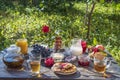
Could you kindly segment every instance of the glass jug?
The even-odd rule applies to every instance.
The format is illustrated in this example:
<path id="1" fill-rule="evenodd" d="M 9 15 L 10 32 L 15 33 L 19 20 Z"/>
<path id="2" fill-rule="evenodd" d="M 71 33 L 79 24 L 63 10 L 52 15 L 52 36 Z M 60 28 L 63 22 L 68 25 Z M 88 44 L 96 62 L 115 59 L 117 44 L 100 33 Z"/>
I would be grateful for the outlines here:
<path id="1" fill-rule="evenodd" d="M 80 56 L 81 55 L 83 51 L 81 43 L 81 39 L 76 39 L 76 38 L 72 40 L 72 44 L 70 48 L 71 53 L 73 54 L 71 55 Z"/>

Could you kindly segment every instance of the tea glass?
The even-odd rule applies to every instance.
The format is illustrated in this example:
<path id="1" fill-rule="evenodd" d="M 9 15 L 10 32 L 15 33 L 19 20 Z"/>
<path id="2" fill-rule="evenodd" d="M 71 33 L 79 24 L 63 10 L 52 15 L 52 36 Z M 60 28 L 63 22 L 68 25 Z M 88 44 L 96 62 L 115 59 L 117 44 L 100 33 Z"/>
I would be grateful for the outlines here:
<path id="1" fill-rule="evenodd" d="M 28 50 L 28 46 L 27 39 L 18 39 L 16 43 L 17 46 L 21 48 L 21 51 L 20 52 L 25 55 L 26 55 Z"/>
<path id="2" fill-rule="evenodd" d="M 110 64 L 111 66 L 111 61 L 106 57 L 102 60 L 100 60 L 94 57 L 94 68 L 97 72 L 101 73 L 105 73 L 106 69 L 109 68 Z"/>
<path id="3" fill-rule="evenodd" d="M 40 56 L 36 56 L 31 54 L 29 56 L 29 60 L 26 62 L 28 62 L 28 66 L 30 70 L 32 76 L 39 76 L 40 75 L 40 71 L 41 61 L 41 54 Z"/>

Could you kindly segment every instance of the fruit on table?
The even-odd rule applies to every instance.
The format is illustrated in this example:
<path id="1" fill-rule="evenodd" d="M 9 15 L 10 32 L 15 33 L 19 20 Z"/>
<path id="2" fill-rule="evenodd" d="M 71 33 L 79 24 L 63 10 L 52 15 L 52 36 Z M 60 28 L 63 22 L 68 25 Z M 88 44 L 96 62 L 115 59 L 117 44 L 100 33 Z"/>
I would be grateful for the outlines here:
<path id="1" fill-rule="evenodd" d="M 46 58 L 44 62 L 45 64 L 45 66 L 50 67 L 52 67 L 54 63 L 54 59 L 50 57 L 51 58 Z"/>
<path id="2" fill-rule="evenodd" d="M 96 45 L 96 47 L 98 50 L 102 50 L 103 51 L 105 49 L 103 45 Z"/>
<path id="3" fill-rule="evenodd" d="M 94 55 L 95 58 L 101 60 L 103 60 L 107 55 L 105 53 L 101 52 L 96 52 Z"/>
<path id="4" fill-rule="evenodd" d="M 93 48 L 92 50 L 94 53 L 104 51 L 105 49 L 103 45 L 97 45 L 94 47 Z"/>
<path id="5" fill-rule="evenodd" d="M 108 55 L 104 52 L 105 49 L 103 45 L 97 45 L 94 47 L 92 47 L 92 52 L 88 55 L 92 58 L 95 57 L 95 56 L 99 58 L 100 59 L 102 59 L 106 56 Z"/>
<path id="6" fill-rule="evenodd" d="M 88 50 L 89 53 L 93 52 L 93 49 L 94 47 L 90 45 L 87 46 Z"/>
<path id="7" fill-rule="evenodd" d="M 94 47 L 93 46 L 92 50 L 94 53 L 99 52 L 98 48 Z"/>
<path id="8" fill-rule="evenodd" d="M 35 44 L 31 47 L 33 47 L 33 51 L 32 49 L 31 53 L 37 56 L 41 56 L 40 55 L 44 58 L 50 56 L 50 54 L 53 52 L 49 50 L 51 49 L 49 49 L 43 46 L 38 44 Z"/>

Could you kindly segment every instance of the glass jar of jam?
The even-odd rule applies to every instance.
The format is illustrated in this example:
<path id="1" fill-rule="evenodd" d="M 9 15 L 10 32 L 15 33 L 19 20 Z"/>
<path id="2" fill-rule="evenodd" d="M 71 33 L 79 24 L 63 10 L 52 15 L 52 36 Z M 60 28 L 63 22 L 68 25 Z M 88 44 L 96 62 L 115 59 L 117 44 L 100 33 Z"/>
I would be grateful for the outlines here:
<path id="1" fill-rule="evenodd" d="M 89 59 L 88 55 L 83 54 L 80 56 L 78 56 L 78 63 L 79 65 L 84 67 L 88 67 L 90 63 L 90 57 Z"/>

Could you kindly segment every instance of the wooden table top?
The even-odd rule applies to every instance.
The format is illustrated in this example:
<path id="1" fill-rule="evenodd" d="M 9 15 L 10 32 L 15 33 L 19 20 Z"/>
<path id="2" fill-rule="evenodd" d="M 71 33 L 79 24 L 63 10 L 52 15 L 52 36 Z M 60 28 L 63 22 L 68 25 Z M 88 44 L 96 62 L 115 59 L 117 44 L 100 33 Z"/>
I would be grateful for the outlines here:
<path id="1" fill-rule="evenodd" d="M 54 73 L 51 69 L 52 68 L 45 67 L 43 64 L 41 67 L 41 71 L 39 72 L 43 73 L 41 72 L 47 72 L 41 75 L 41 77 L 32 77 L 29 70 L 27 70 L 26 65 L 26 61 L 24 64 L 24 70 L 20 71 L 16 70 L 11 70 L 7 69 L 7 68 L 3 62 L 2 59 L 2 55 L 0 58 L 0 80 L 5 80 L 3 79 L 10 80 L 14 80 L 12 79 L 17 80 L 33 80 L 33 79 L 37 80 L 41 79 L 39 80 L 66 80 L 64 79 L 71 80 L 75 80 L 77 79 L 82 80 L 86 79 L 84 80 L 93 79 L 97 80 L 99 79 L 103 80 L 104 79 L 111 80 L 115 79 L 113 80 L 120 80 L 120 66 L 118 66 L 118 64 L 112 62 L 111 66 L 110 66 L 108 70 L 107 68 L 107 73 L 111 75 L 111 77 L 109 78 L 105 78 L 100 75 L 94 71 L 93 66 L 91 65 L 89 67 L 85 68 L 81 67 L 76 64 L 77 68 L 77 72 L 74 74 L 65 76 L 63 75 L 59 75 Z M 92 64 L 94 62 L 89 63 Z M 117 74 L 114 74 L 115 73 Z"/>

